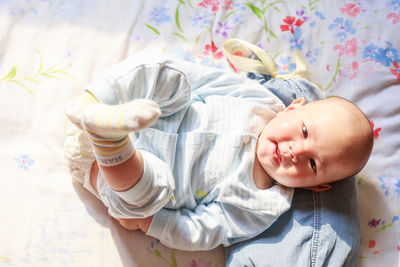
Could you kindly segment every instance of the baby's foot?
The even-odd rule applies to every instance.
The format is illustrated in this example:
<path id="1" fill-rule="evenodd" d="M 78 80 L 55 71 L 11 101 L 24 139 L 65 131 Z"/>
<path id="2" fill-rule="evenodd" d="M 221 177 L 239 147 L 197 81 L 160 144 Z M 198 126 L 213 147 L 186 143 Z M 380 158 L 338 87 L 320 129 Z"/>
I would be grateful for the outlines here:
<path id="1" fill-rule="evenodd" d="M 94 134 L 104 137 L 120 137 L 128 134 L 131 132 L 135 132 L 151 126 L 158 118 L 162 114 L 156 102 L 148 99 L 136 99 L 127 103 L 119 105 L 108 105 L 99 103 L 88 106 L 84 111 L 81 123 L 86 130 Z"/>
<path id="2" fill-rule="evenodd" d="M 73 123 L 78 127 L 82 129 L 81 122 L 83 117 L 84 111 L 87 107 L 93 104 L 99 103 L 96 98 L 92 95 L 86 92 L 80 96 L 76 99 L 68 103 L 65 108 L 65 112 L 67 116 L 70 120 Z"/>

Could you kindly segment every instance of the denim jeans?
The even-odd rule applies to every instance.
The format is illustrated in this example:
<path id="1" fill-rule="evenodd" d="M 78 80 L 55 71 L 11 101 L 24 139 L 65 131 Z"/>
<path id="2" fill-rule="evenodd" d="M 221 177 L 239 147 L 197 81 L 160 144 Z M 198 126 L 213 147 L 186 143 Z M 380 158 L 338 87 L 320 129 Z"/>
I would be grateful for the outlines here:
<path id="1" fill-rule="evenodd" d="M 320 99 L 324 98 L 319 87 L 307 80 L 302 78 L 299 78 L 284 80 L 278 78 L 276 79 L 271 79 L 271 76 L 267 75 L 261 74 L 248 73 L 247 77 L 253 80 L 257 80 L 261 84 L 268 89 L 273 93 L 279 98 L 281 99 L 283 103 L 287 106 L 294 100 L 301 97 L 305 98 L 307 102 L 311 102 Z"/>
<path id="2" fill-rule="evenodd" d="M 332 189 L 322 193 L 318 193 L 302 189 L 296 189 L 290 210 L 285 213 L 268 229 L 264 233 L 250 240 L 235 244 L 226 248 L 226 266 L 299 266 L 303 267 L 308 266 L 357 266 L 359 254 L 360 238 L 359 215 L 355 179 L 354 177 L 334 183 Z"/>
<path id="3" fill-rule="evenodd" d="M 332 184 L 333 188 L 328 191 L 320 193 L 296 188 L 291 208 L 275 221 L 273 225 L 260 235 L 250 240 L 235 244 L 225 249 L 226 255 L 226 266 L 234 267 L 239 266 L 313 266 L 357 266 L 360 244 L 360 235 L 359 214 L 356 183 L 355 178 L 353 177 Z M 300 96 L 305 98 L 309 102 L 323 97 L 317 86 L 304 79 L 285 80 L 271 79 L 266 75 L 249 74 L 250 78 L 256 79 L 266 87 L 272 91 L 287 105 Z"/>

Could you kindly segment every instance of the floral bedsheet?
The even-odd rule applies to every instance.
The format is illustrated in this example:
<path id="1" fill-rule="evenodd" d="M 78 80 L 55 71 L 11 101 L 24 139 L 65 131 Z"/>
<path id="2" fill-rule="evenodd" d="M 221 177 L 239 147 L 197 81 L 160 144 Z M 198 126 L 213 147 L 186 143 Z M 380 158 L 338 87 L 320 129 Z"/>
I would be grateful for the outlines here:
<path id="1" fill-rule="evenodd" d="M 367 113 L 374 129 L 375 145 L 371 159 L 365 169 L 357 176 L 362 235 L 361 239 L 360 266 L 399 266 L 400 240 L 399 222 L 400 208 L 400 37 L 400 0 L 366 1 L 349 0 L 337 1 L 305 0 L 268 1 L 264 0 L 159 0 L 155 1 L 57 0 L 0 0 L 0 160 L 3 171 L 0 180 L 0 237 L 0 266 L 224 266 L 224 251 L 222 247 L 206 252 L 187 252 L 171 250 L 141 233 L 125 231 L 109 218 L 99 202 L 77 184 L 72 182 L 63 160 L 63 142 L 65 134 L 66 120 L 63 112 L 65 103 L 81 92 L 85 86 L 106 68 L 144 48 L 152 47 L 175 55 L 179 58 L 232 71 L 221 47 L 228 38 L 240 38 L 255 44 L 268 51 L 274 58 L 281 74 L 295 70 L 295 49 L 300 50 L 308 63 L 311 80 L 321 85 L 324 95 L 339 95 L 354 101 Z"/>

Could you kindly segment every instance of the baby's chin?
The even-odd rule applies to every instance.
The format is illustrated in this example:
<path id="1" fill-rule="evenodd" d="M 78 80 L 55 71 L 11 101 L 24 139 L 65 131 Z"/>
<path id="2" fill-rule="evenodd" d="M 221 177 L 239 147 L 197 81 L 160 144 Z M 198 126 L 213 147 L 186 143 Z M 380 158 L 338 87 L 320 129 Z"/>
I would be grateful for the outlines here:
<path id="1" fill-rule="evenodd" d="M 279 175 L 268 174 L 273 180 L 281 185 L 285 186 L 286 187 L 294 188 L 305 187 L 298 182 L 300 181 L 293 181 L 293 179 L 288 178 L 279 176 Z"/>

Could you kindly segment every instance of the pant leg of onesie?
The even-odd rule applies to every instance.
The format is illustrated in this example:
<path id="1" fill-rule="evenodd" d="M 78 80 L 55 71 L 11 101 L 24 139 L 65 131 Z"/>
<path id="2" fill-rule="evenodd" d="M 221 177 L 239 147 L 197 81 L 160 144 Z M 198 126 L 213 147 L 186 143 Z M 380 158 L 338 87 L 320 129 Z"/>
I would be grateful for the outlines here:
<path id="1" fill-rule="evenodd" d="M 128 190 L 118 192 L 111 189 L 104 180 L 101 173 L 99 173 L 97 185 L 101 201 L 108 207 L 110 215 L 117 218 L 145 218 L 154 214 L 166 205 L 171 200 L 175 186 L 174 178 L 169 165 L 157 157 L 152 153 L 145 151 L 141 151 L 144 163 L 144 169 L 141 178 L 137 184 Z"/>

